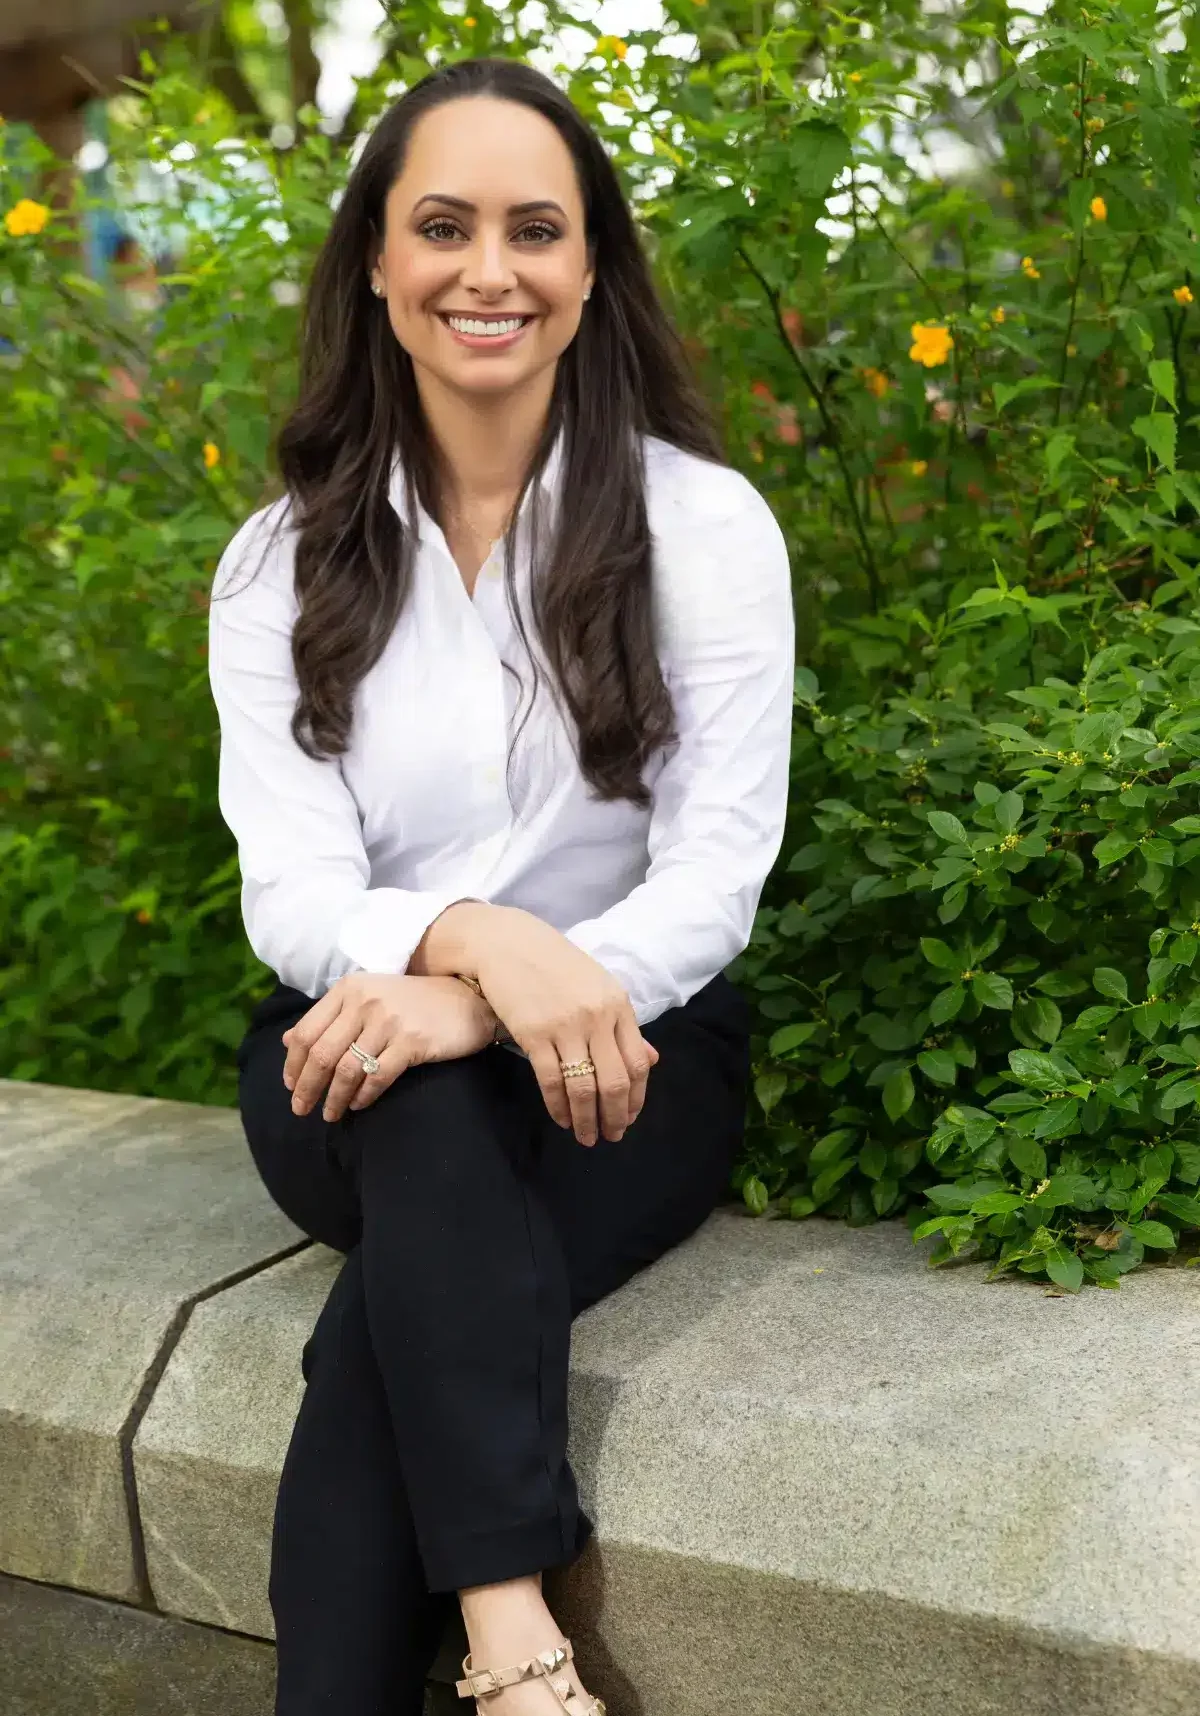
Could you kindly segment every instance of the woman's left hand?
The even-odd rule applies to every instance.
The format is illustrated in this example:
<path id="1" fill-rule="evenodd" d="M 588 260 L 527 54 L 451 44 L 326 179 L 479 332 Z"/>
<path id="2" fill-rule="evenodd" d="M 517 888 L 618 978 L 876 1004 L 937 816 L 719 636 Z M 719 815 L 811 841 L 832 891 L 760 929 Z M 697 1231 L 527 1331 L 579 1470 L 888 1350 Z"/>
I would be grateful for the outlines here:
<path id="1" fill-rule="evenodd" d="M 493 1041 L 497 1018 L 488 1003 L 455 977 L 399 975 L 358 972 L 338 980 L 281 1038 L 288 1049 L 282 1077 L 292 1096 L 293 1113 L 307 1114 L 326 1091 L 323 1116 L 328 1121 L 340 1120 L 348 1107 L 357 1110 L 370 1105 L 409 1067 L 427 1062 L 461 1058 L 480 1051 Z M 379 1071 L 369 1075 L 349 1046 L 353 1043 L 379 1061 Z"/>

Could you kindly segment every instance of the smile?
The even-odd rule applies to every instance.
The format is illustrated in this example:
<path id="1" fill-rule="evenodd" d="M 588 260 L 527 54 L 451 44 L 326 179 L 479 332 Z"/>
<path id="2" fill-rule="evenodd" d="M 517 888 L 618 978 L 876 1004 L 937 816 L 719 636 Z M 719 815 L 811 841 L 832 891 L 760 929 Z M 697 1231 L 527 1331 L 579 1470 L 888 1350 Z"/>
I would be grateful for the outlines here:
<path id="1" fill-rule="evenodd" d="M 535 318 L 531 315 L 516 315 L 504 317 L 488 317 L 460 315 L 439 312 L 440 318 L 458 342 L 474 346 L 506 346 L 518 339 L 526 328 Z"/>

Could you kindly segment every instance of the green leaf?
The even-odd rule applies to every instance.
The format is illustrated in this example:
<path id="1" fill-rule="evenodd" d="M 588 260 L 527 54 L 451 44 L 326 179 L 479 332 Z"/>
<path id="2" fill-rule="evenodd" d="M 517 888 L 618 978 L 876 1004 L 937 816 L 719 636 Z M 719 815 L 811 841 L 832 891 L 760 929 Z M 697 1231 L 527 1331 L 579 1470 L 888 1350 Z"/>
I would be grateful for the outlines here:
<path id="1" fill-rule="evenodd" d="M 1028 1175 L 1039 1182 L 1046 1177 L 1047 1160 L 1044 1149 L 1031 1138 L 1013 1135 L 1008 1138 L 1007 1146 L 1009 1158 L 1020 1172 Z"/>
<path id="2" fill-rule="evenodd" d="M 1144 441 L 1161 464 L 1171 471 L 1176 469 L 1176 422 L 1173 416 L 1160 412 L 1134 419 L 1131 426 L 1134 434 Z"/>
<path id="3" fill-rule="evenodd" d="M 934 998 L 929 1009 L 931 1023 L 936 1025 L 945 1023 L 957 1016 L 966 1000 L 966 991 L 963 986 L 957 985 L 940 991 Z"/>
<path id="4" fill-rule="evenodd" d="M 1013 988 L 1009 979 L 990 972 L 981 972 L 971 982 L 976 997 L 982 1005 L 1000 1010 L 1010 1010 L 1013 1004 Z"/>
<path id="5" fill-rule="evenodd" d="M 817 1207 L 814 1200 L 810 1197 L 802 1195 L 791 1197 L 788 1204 L 788 1214 L 791 1219 L 803 1219 L 813 1213 Z"/>
<path id="6" fill-rule="evenodd" d="M 1051 434 L 1047 441 L 1044 454 L 1048 477 L 1053 482 L 1064 459 L 1074 450 L 1075 436 L 1068 431 L 1060 430 Z"/>
<path id="7" fill-rule="evenodd" d="M 808 199 L 824 198 L 835 180 L 848 163 L 851 156 L 851 143 L 845 132 L 835 125 L 820 120 L 809 120 L 789 127 L 789 158 L 793 190 L 796 196 Z"/>
<path id="8" fill-rule="evenodd" d="M 1164 1113 L 1172 1114 L 1190 1105 L 1200 1096 L 1200 1081 L 1193 1079 L 1186 1079 L 1175 1083 L 1162 1092 L 1158 1103 Z"/>
<path id="9" fill-rule="evenodd" d="M 1069 1079 L 1062 1069 L 1050 1056 L 1038 1051 L 1017 1049 L 1009 1052 L 1008 1061 L 1013 1074 L 1022 1084 L 1041 1090 L 1062 1090 Z"/>
<path id="10" fill-rule="evenodd" d="M 1092 974 L 1093 987 L 1100 993 L 1122 1001 L 1129 1001 L 1127 980 L 1119 970 L 1107 967 L 1098 967 Z"/>
<path id="11" fill-rule="evenodd" d="M 817 1205 L 826 1201 L 845 1177 L 854 1169 L 854 1158 L 845 1158 L 824 1170 L 812 1184 L 811 1194 Z"/>
<path id="12" fill-rule="evenodd" d="M 929 812 L 927 818 L 928 824 L 941 839 L 953 843 L 970 846 L 970 838 L 962 822 L 955 816 L 948 812 L 934 810 Z"/>
<path id="13" fill-rule="evenodd" d="M 814 1145 L 809 1155 L 808 1166 L 810 1175 L 845 1155 L 859 1135 L 853 1127 L 836 1129 L 822 1136 Z"/>
<path id="14" fill-rule="evenodd" d="M 755 1093 L 764 1113 L 768 1116 L 787 1090 L 787 1074 L 779 1070 L 772 1070 L 759 1075 L 755 1082 Z"/>
<path id="15" fill-rule="evenodd" d="M 1176 380 L 1174 363 L 1168 359 L 1154 359 L 1148 365 L 1149 380 L 1156 393 L 1166 400 L 1172 410 L 1176 410 Z"/>
<path id="16" fill-rule="evenodd" d="M 742 1192 L 744 1203 L 755 1215 L 761 1215 L 768 1206 L 769 1196 L 765 1185 L 759 1177 L 750 1174 L 743 1183 Z"/>
<path id="17" fill-rule="evenodd" d="M 1048 1043 L 1054 1043 L 1062 1031 L 1062 1017 L 1060 1009 L 1054 1002 L 1043 996 L 1035 996 L 1027 999 L 1023 1016 L 1031 1031 L 1038 1037 Z"/>
<path id="18" fill-rule="evenodd" d="M 1155 1198 L 1156 1204 L 1189 1226 L 1200 1227 L 1200 1197 L 1189 1197 L 1181 1194 L 1165 1193 L 1160 1191 Z"/>
<path id="19" fill-rule="evenodd" d="M 886 1169 L 889 1153 L 886 1147 L 876 1140 L 870 1140 L 859 1153 L 858 1164 L 860 1171 L 870 1179 L 877 1180 L 882 1177 Z"/>
<path id="20" fill-rule="evenodd" d="M 811 1021 L 804 1021 L 783 1026 L 771 1036 L 768 1047 L 769 1053 L 774 1056 L 780 1056 L 808 1041 L 820 1029 L 819 1022 Z"/>
<path id="21" fill-rule="evenodd" d="M 906 1067 L 889 1076 L 883 1088 L 883 1104 L 886 1112 L 891 1120 L 895 1121 L 902 1117 L 912 1105 L 915 1097 L 915 1092 L 911 1073 Z"/>
<path id="22" fill-rule="evenodd" d="M 920 1053 L 917 1058 L 917 1065 L 926 1076 L 937 1083 L 949 1086 L 954 1084 L 957 1076 L 957 1065 L 952 1055 L 944 1048 Z"/>
<path id="23" fill-rule="evenodd" d="M 1176 1235 L 1171 1228 L 1157 1221 L 1148 1220 L 1131 1223 L 1130 1230 L 1141 1243 L 1159 1249 L 1175 1249 L 1177 1245 Z"/>
<path id="24" fill-rule="evenodd" d="M 1097 842 L 1093 849 L 1093 855 L 1099 867 L 1103 868 L 1119 861 L 1135 849 L 1135 842 L 1123 834 L 1112 831 Z"/>
<path id="25" fill-rule="evenodd" d="M 1055 1251 L 1045 1253 L 1045 1271 L 1055 1284 L 1074 1294 L 1081 1289 L 1084 1278 L 1084 1270 L 1082 1262 L 1075 1253 L 1062 1248 Z"/>
<path id="26" fill-rule="evenodd" d="M 961 965 L 960 959 L 948 945 L 939 938 L 921 937 L 919 943 L 922 954 L 929 963 L 936 967 L 953 970 L 959 969 Z"/>
<path id="27" fill-rule="evenodd" d="M 1017 828 L 1024 812 L 1024 803 L 1020 794 L 1014 791 L 1008 791 L 1001 795 L 994 806 L 997 826 L 1005 832 L 1011 832 Z"/>

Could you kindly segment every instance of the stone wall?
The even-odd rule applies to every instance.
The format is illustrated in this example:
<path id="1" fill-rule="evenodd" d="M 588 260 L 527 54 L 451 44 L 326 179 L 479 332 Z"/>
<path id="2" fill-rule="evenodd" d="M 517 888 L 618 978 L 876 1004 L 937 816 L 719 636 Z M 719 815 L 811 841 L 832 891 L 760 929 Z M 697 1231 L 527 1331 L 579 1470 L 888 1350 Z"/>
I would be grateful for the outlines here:
<path id="1" fill-rule="evenodd" d="M 1195 1716 L 1200 1699 L 1200 1272 L 1155 1267 L 1126 1279 L 1121 1291 L 1052 1299 L 1024 1277 L 988 1285 L 978 1264 L 930 1272 L 900 1223 L 856 1231 L 826 1222 L 757 1222 L 732 1207 L 574 1325 L 570 1452 L 597 1538 L 574 1568 L 546 1582 L 556 1613 L 614 1716 L 1043 1716 Z M 301 1388 L 299 1354 L 338 1264 L 274 1210 L 255 1179 L 235 1113 L 202 1107 L 0 1082 L 0 1572 L 0 1716 L 140 1716 L 161 1672 L 187 1716 L 267 1716 L 271 1622 L 265 1594 L 272 1498 Z M 448 1634 L 434 1679 L 451 1679 L 465 1644 Z"/>

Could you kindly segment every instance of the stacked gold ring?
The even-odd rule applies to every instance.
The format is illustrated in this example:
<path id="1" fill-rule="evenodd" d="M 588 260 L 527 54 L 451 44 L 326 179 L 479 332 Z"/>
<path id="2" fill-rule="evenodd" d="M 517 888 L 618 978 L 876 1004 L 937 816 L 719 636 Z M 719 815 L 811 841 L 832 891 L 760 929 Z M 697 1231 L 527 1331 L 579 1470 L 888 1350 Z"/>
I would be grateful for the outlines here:
<path id="1" fill-rule="evenodd" d="M 586 1059 L 573 1063 L 559 1063 L 563 1078 L 579 1077 L 593 1075 L 596 1070 L 594 1063 L 591 1059 Z"/>

